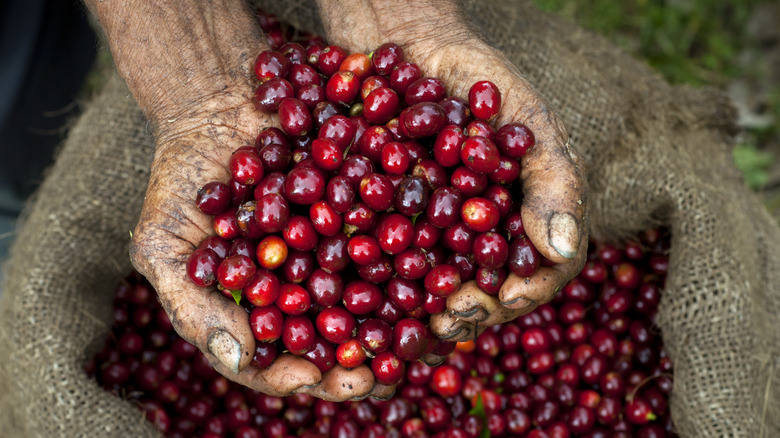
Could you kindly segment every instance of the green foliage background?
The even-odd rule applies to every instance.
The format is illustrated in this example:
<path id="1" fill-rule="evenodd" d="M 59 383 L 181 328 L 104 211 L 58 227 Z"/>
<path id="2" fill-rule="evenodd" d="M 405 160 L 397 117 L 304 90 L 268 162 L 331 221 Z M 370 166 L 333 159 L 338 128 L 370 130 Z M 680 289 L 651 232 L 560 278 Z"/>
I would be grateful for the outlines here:
<path id="1" fill-rule="evenodd" d="M 752 12 L 766 0 L 532 0 L 541 9 L 563 16 L 607 37 L 637 57 L 645 60 L 672 83 L 683 83 L 697 86 L 708 85 L 725 88 L 731 80 L 744 76 L 767 74 L 741 65 L 738 61 L 740 54 L 751 49 L 754 44 L 747 32 L 747 24 Z M 758 129 L 747 129 L 734 153 L 735 163 L 744 173 L 746 183 L 755 190 L 762 190 L 769 181 L 769 170 L 778 158 L 778 151 L 764 148 L 767 143 L 776 143 L 780 135 L 780 126 L 776 122 L 769 127 Z M 769 98 L 768 113 L 780 119 L 780 90 L 774 90 Z"/>

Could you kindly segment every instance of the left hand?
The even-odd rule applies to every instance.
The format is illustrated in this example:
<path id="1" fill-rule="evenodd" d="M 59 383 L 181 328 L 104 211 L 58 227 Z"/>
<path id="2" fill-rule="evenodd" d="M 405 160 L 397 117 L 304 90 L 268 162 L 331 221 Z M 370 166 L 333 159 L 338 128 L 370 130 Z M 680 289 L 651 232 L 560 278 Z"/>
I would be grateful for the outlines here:
<path id="1" fill-rule="evenodd" d="M 503 93 L 503 103 L 495 125 L 517 122 L 527 125 L 535 133 L 536 145 L 521 159 L 521 178 L 524 194 L 522 216 L 527 235 L 542 255 L 557 264 L 549 267 L 542 267 L 529 278 L 521 278 L 510 273 L 497 298 L 483 293 L 472 280 L 447 299 L 448 312 L 432 316 L 431 327 L 436 334 L 444 339 L 460 341 L 471 338 L 487 326 L 511 320 L 550 300 L 564 285 L 580 271 L 585 262 L 588 237 L 587 197 L 588 191 L 583 160 L 568 142 L 568 135 L 560 119 L 509 60 L 498 50 L 488 45 L 475 34 L 452 0 L 407 0 L 395 2 L 376 0 L 357 0 L 347 3 L 336 0 L 317 0 L 327 40 L 352 52 L 369 52 L 385 42 L 394 42 L 403 48 L 406 60 L 419 64 L 424 76 L 437 77 L 445 83 L 448 94 L 467 99 L 470 86 L 479 80 L 491 80 Z"/>

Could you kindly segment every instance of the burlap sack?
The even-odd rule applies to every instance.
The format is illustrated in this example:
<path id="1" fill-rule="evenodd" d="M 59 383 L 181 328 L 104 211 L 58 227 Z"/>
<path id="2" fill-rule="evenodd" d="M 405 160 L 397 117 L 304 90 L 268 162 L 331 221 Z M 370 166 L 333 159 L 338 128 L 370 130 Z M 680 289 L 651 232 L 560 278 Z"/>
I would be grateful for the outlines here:
<path id="1" fill-rule="evenodd" d="M 660 223 L 671 225 L 673 236 L 670 273 L 657 321 L 675 367 L 671 410 L 681 436 L 780 437 L 780 386 L 776 375 L 780 334 L 776 328 L 780 306 L 780 230 L 754 195 L 747 190 L 731 161 L 735 117 L 729 103 L 717 93 L 671 86 L 640 64 L 601 38 L 554 17 L 533 10 L 528 5 L 495 1 L 465 3 L 466 14 L 528 77 L 563 117 L 575 146 L 585 155 L 589 170 L 593 235 L 616 241 Z M 114 80 L 74 129 L 53 171 L 40 193 L 15 247 L 5 295 L 0 306 L 3 350 L 8 358 L 0 365 L 5 386 L 0 393 L 0 436 L 132 436 L 150 433 L 133 407 L 105 393 L 81 374 L 81 363 L 96 340 L 105 335 L 110 295 L 117 280 L 128 271 L 127 243 L 146 185 L 150 140 L 139 112 Z M 262 1 L 262 7 L 300 28 L 318 30 L 313 3 Z"/>

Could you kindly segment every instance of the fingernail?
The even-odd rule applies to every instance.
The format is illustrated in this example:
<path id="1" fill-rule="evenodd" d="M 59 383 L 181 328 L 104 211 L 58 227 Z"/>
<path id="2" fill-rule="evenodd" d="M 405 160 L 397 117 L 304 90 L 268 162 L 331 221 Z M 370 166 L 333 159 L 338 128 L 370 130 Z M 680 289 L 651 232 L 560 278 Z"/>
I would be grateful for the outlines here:
<path id="1" fill-rule="evenodd" d="M 229 333 L 222 330 L 218 330 L 211 335 L 208 340 L 208 351 L 212 354 L 224 365 L 236 374 L 239 374 L 239 363 L 241 356 L 241 344 Z"/>
<path id="2" fill-rule="evenodd" d="M 467 318 L 472 316 L 476 314 L 479 309 L 478 307 L 474 307 L 470 309 L 462 312 L 454 312 L 453 310 L 453 315 L 454 315 L 461 318 Z"/>
<path id="3" fill-rule="evenodd" d="M 574 218 L 569 213 L 556 213 L 551 219 L 549 223 L 550 230 L 549 235 L 549 244 L 562 256 L 569 259 L 574 258 L 576 254 L 579 237 L 577 224 Z"/>
<path id="4" fill-rule="evenodd" d="M 501 305 L 505 307 L 516 309 L 520 309 L 528 307 L 535 305 L 535 301 L 526 298 L 522 296 L 520 296 L 512 300 L 506 301 L 501 301 Z M 514 306 L 521 300 L 525 303 L 520 306 Z"/>

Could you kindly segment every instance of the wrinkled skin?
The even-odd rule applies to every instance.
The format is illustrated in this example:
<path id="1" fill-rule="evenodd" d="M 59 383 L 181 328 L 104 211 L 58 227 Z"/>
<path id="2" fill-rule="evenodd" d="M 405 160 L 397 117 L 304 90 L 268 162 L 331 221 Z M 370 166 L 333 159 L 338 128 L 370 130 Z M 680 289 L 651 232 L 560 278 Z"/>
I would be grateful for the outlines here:
<path id="1" fill-rule="evenodd" d="M 570 146 L 563 123 L 502 53 L 486 44 L 468 27 L 454 2 L 433 0 L 406 5 L 415 12 L 404 15 L 405 6 L 392 3 L 370 0 L 356 0 L 347 4 L 334 0 L 319 0 L 318 4 L 328 40 L 352 51 L 369 52 L 385 42 L 392 41 L 403 47 L 407 60 L 417 63 L 425 75 L 439 78 L 446 84 L 448 94 L 467 98 L 470 85 L 481 80 L 491 80 L 502 91 L 503 103 L 496 122 L 497 126 L 513 122 L 524 123 L 533 130 L 537 143 L 522 160 L 521 174 L 524 196 L 522 215 L 527 234 L 542 255 L 558 264 L 551 267 L 543 267 L 528 279 L 510 274 L 496 299 L 480 290 L 473 281 L 465 283 L 458 292 L 447 298 L 448 312 L 433 316 L 431 327 L 436 334 L 445 339 L 459 341 L 471 338 L 488 326 L 511 320 L 550 300 L 585 265 L 588 225 L 586 208 L 588 191 L 583 160 Z"/>
<path id="2" fill-rule="evenodd" d="M 302 391 L 324 399 L 336 401 L 372 397 L 389 398 L 396 388 L 377 384 L 366 364 L 350 370 L 337 366 L 324 375 L 306 359 L 283 353 L 269 368 L 261 370 L 250 365 L 255 345 L 246 312 L 215 290 L 196 287 L 187 278 L 185 265 L 189 255 L 206 236 L 213 234 L 210 218 L 199 212 L 193 201 L 197 189 L 209 181 L 229 179 L 228 161 L 233 149 L 252 143 L 261 129 L 276 125 L 275 117 L 257 112 L 250 101 L 256 85 L 252 70 L 255 55 L 267 47 L 251 11 L 241 2 L 227 0 L 204 3 L 185 1 L 160 4 L 145 0 L 118 4 L 88 0 L 86 5 L 96 14 L 107 36 L 116 65 L 155 130 L 156 149 L 144 206 L 131 243 L 131 257 L 136 268 L 152 282 L 178 333 L 203 351 L 221 375 L 263 393 L 282 396 Z M 561 264 L 526 279 L 510 278 L 497 300 L 486 295 L 468 282 L 448 300 L 449 312 L 432 318 L 432 327 L 438 335 L 455 341 L 473 336 L 475 321 L 483 326 L 510 320 L 548 300 L 584 263 L 586 235 L 586 195 L 581 160 L 566 145 L 566 134 L 557 118 L 504 58 L 467 32 L 457 13 L 445 9 L 436 12 L 450 25 L 440 27 L 432 37 L 425 31 L 387 18 L 385 28 L 355 29 L 349 34 L 329 32 L 328 38 L 352 51 L 370 50 L 382 42 L 396 40 L 407 50 L 407 59 L 419 63 L 426 75 L 441 77 L 447 84 L 462 84 L 447 91 L 463 97 L 473 81 L 490 78 L 503 90 L 515 90 L 506 96 L 498 123 L 519 120 L 529 125 L 537 133 L 537 148 L 521 163 L 527 202 L 522 214 L 531 239 L 545 256 Z M 548 219 L 557 211 L 574 219 L 568 240 L 557 240 L 567 257 L 563 257 L 549 244 Z M 339 11 L 347 5 L 322 3 L 331 13 L 322 15 L 327 28 L 338 28 L 344 19 L 368 22 L 374 9 Z M 439 357 L 425 357 L 430 364 L 442 361 Z M 402 34 L 409 37 L 418 43 L 403 42 Z"/>

